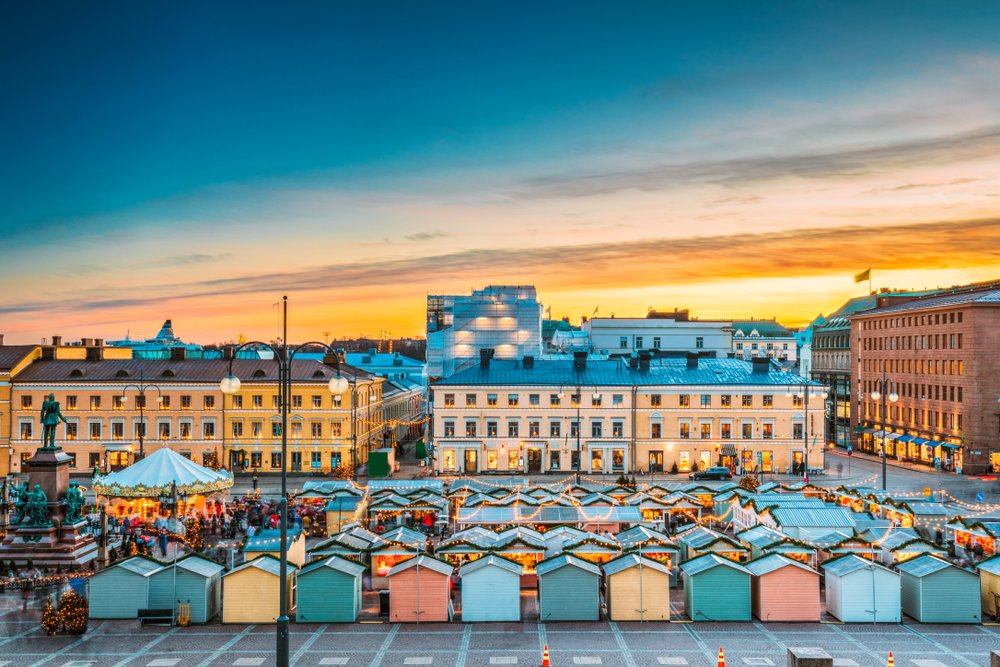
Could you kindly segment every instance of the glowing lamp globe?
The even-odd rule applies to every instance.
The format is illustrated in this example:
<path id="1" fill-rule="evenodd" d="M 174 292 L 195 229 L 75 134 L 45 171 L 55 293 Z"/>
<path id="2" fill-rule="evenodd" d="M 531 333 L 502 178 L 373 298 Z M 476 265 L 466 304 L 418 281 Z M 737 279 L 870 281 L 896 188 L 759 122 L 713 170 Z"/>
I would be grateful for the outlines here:
<path id="1" fill-rule="evenodd" d="M 877 391 L 872 391 L 870 395 L 873 400 L 878 400 L 882 397 L 880 392 L 876 390 Z"/>
<path id="2" fill-rule="evenodd" d="M 329 384 L 329 390 L 331 394 L 340 394 L 348 390 L 349 382 L 343 377 L 338 375 L 330 379 Z"/>
<path id="3" fill-rule="evenodd" d="M 895 392 L 893 392 L 888 395 L 888 399 L 890 402 L 894 402 L 898 401 L 899 397 L 899 395 Z"/>
<path id="4" fill-rule="evenodd" d="M 220 381 L 220 388 L 223 394 L 232 395 L 238 392 L 241 386 L 239 378 L 231 374 L 229 374 Z"/>

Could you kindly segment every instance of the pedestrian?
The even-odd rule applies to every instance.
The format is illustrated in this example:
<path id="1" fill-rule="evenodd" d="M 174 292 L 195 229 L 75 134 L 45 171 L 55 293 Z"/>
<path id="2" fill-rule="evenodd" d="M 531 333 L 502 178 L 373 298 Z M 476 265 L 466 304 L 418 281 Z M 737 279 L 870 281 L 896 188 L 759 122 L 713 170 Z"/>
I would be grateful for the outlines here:
<path id="1" fill-rule="evenodd" d="M 161 554 L 164 558 L 167 556 L 168 546 L 168 532 L 165 527 L 162 527 L 158 534 L 158 542 Z"/>

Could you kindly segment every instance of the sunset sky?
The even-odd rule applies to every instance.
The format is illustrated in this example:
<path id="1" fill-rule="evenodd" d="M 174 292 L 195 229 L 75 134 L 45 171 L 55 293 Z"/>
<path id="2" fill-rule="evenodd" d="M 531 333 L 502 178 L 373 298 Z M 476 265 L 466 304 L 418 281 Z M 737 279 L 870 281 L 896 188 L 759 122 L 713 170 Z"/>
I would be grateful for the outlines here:
<path id="1" fill-rule="evenodd" d="M 852 274 L 872 266 L 875 287 L 918 288 L 1000 278 L 1000 13 L 999 2 L 758 2 L 388 3 L 359 2 L 203 3 L 10 3 L 0 16 L 0 330 L 11 344 L 61 334 L 68 338 L 150 336 L 168 316 L 182 338 L 203 343 L 278 334 L 277 300 L 290 295 L 291 339 L 367 334 L 422 335 L 426 293 L 464 293 L 487 284 L 534 284 L 553 316 L 643 315 L 648 308 L 686 308 L 703 317 L 773 317 L 797 325 L 867 290 Z"/>

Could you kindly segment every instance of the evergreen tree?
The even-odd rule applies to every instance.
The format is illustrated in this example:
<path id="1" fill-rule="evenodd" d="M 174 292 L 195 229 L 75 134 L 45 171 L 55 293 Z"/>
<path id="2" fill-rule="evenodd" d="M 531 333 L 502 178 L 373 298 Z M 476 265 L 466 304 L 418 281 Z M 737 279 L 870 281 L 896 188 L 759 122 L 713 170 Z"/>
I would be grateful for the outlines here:
<path id="1" fill-rule="evenodd" d="M 85 633 L 87 629 L 87 621 L 89 613 L 89 605 L 86 599 L 78 595 L 74 591 L 69 591 L 62 598 L 59 605 L 59 615 L 63 628 L 68 634 L 75 635 L 81 635 Z"/>
<path id="2" fill-rule="evenodd" d="M 204 543 L 202 537 L 201 524 L 199 519 L 195 517 L 191 517 L 187 519 L 185 526 L 185 540 L 191 549 L 195 551 L 201 551 L 204 547 Z"/>
<path id="3" fill-rule="evenodd" d="M 59 612 L 52 606 L 51 602 L 47 602 L 41 618 L 41 624 L 47 635 L 52 636 L 58 633 L 61 625 Z"/>

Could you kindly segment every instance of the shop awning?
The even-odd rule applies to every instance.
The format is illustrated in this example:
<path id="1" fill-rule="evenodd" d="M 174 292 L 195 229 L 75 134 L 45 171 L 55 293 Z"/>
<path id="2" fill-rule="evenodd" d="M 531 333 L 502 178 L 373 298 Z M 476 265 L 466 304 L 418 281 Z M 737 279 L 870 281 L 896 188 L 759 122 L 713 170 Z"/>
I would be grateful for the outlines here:
<path id="1" fill-rule="evenodd" d="M 106 451 L 129 451 L 131 445 L 127 444 L 119 443 L 104 443 L 103 446 Z"/>
<path id="2" fill-rule="evenodd" d="M 934 446 L 934 441 L 928 440 L 924 438 L 918 437 L 913 437 L 912 442 L 915 444 L 923 446 L 928 445 Z"/>
<path id="3" fill-rule="evenodd" d="M 736 449 L 734 444 L 730 443 L 726 443 L 721 446 L 721 455 L 735 457 L 737 454 Z"/>
<path id="4" fill-rule="evenodd" d="M 890 432 L 885 435 L 886 440 L 895 440 L 903 436 L 901 435 L 903 434 L 893 433 Z"/>
<path id="5" fill-rule="evenodd" d="M 961 449 L 961 447 L 963 446 L 945 442 L 940 442 L 936 444 L 940 444 L 943 448 L 952 449 Z"/>
<path id="6" fill-rule="evenodd" d="M 865 428 L 859 427 L 859 431 L 860 430 L 864 433 L 869 435 L 873 435 L 876 433 L 876 429 L 872 428 Z"/>
<path id="7" fill-rule="evenodd" d="M 873 430 L 871 434 L 875 437 L 882 438 L 885 434 L 886 433 L 882 430 Z"/>
<path id="8" fill-rule="evenodd" d="M 901 435 L 897 438 L 899 442 L 908 443 L 913 441 L 916 439 L 912 436 L 906 435 Z"/>

